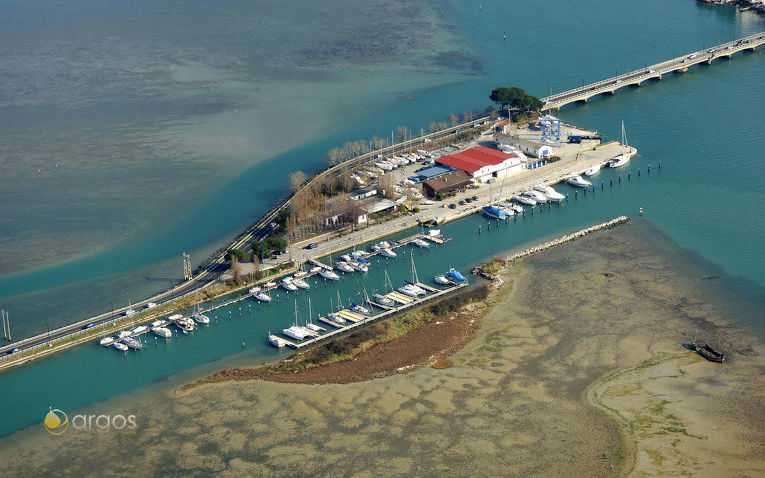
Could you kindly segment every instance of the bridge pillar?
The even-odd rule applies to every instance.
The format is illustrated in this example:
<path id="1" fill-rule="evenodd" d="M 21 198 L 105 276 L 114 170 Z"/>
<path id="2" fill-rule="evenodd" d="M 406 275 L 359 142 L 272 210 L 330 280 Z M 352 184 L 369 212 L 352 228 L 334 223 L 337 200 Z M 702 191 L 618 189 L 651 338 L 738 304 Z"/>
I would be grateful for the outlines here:
<path id="1" fill-rule="evenodd" d="M 586 103 L 588 102 L 588 98 L 582 98 L 584 99 L 575 100 L 578 102 L 582 103 Z"/>

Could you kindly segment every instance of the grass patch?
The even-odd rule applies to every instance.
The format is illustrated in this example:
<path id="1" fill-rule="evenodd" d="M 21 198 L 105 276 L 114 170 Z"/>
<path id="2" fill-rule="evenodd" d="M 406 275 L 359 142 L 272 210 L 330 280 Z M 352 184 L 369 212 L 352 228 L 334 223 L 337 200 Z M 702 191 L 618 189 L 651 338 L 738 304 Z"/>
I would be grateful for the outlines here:
<path id="1" fill-rule="evenodd" d="M 283 362 L 264 368 L 270 372 L 298 371 L 351 359 L 360 353 L 378 344 L 390 341 L 403 335 L 410 331 L 428 324 L 436 319 L 443 317 L 457 310 L 466 304 L 484 301 L 488 296 L 490 290 L 487 285 L 483 284 L 450 296 L 434 303 L 428 304 L 381 322 L 375 323 L 355 331 L 349 335 L 332 340 L 303 352 L 295 354 L 292 360 Z"/>

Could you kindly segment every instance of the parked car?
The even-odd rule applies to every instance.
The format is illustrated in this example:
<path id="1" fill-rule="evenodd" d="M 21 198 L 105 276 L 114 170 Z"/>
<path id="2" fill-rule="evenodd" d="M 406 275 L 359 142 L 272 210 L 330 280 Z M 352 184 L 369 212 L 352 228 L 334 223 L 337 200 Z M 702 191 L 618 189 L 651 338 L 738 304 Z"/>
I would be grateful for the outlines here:
<path id="1" fill-rule="evenodd" d="M 13 348 L 7 352 L 7 356 L 8 355 L 14 354 L 20 352 L 20 349 L 18 348 Z"/>
<path id="2" fill-rule="evenodd" d="M 450 204 L 449 204 L 448 208 L 452 209 L 456 209 L 456 204 L 452 203 Z"/>

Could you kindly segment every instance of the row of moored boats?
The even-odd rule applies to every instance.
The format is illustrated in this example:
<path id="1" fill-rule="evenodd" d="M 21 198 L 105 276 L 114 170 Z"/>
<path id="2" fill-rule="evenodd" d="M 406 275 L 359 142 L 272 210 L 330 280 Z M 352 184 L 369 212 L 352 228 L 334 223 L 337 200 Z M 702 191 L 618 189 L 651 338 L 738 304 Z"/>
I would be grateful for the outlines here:
<path id="1" fill-rule="evenodd" d="M 209 317 L 199 312 L 198 312 L 189 317 L 184 317 L 180 314 L 175 314 L 163 319 L 156 320 L 149 325 L 140 325 L 131 330 L 121 331 L 114 336 L 106 336 L 99 341 L 100 346 L 111 347 L 123 352 L 132 349 L 137 350 L 143 347 L 140 336 L 150 332 L 156 336 L 167 339 L 173 337 L 173 329 L 176 329 L 178 333 L 188 334 L 194 331 L 197 325 L 209 325 L 210 321 Z"/>

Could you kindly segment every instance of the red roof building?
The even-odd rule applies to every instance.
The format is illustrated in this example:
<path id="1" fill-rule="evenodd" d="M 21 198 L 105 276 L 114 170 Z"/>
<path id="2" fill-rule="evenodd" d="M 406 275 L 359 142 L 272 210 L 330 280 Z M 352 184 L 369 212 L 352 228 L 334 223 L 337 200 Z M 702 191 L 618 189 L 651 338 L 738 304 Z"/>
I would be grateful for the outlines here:
<path id="1" fill-rule="evenodd" d="M 442 157 L 436 161 L 441 164 L 465 171 L 476 179 L 484 181 L 517 171 L 521 170 L 521 160 L 518 156 L 481 146 L 477 146 L 466 150 L 462 152 Z"/>

